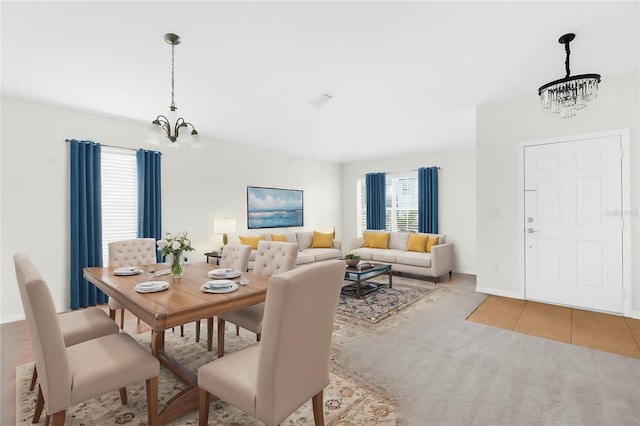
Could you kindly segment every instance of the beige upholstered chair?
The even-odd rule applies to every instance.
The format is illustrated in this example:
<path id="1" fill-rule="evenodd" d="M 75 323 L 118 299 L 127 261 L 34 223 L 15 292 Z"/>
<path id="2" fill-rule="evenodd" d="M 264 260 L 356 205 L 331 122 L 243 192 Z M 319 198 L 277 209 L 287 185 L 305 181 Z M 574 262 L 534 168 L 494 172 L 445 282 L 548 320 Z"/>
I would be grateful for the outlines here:
<path id="1" fill-rule="evenodd" d="M 266 241 L 260 241 L 258 245 L 253 272 L 255 274 L 271 276 L 275 274 L 287 271 L 295 268 L 298 250 L 298 245 L 294 243 Z M 217 355 L 220 359 L 224 354 L 224 342 L 225 322 L 227 321 L 236 325 L 236 335 L 239 331 L 239 327 L 244 328 L 256 333 L 258 342 L 261 337 L 262 321 L 264 310 L 264 303 L 259 304 L 223 314 L 218 316 L 218 344 Z"/>
<path id="2" fill-rule="evenodd" d="M 135 239 L 125 240 L 112 242 L 108 244 L 109 257 L 108 266 L 116 268 L 130 266 L 137 266 L 155 264 L 157 263 L 156 251 L 157 251 L 156 243 L 154 238 L 137 238 Z M 117 301 L 109 296 L 108 304 L 109 306 L 109 314 L 115 321 L 115 311 L 121 309 L 120 326 L 121 330 L 124 326 L 124 307 Z"/>
<path id="3" fill-rule="evenodd" d="M 311 398 L 316 425 L 323 425 L 323 390 L 329 382 L 329 359 L 334 319 L 341 287 L 344 279 L 345 263 L 340 259 L 308 265 L 271 277 L 266 298 L 261 342 L 215 360 L 201 367 L 198 372 L 198 384 L 200 388 L 200 425 L 207 425 L 209 404 L 213 396 L 232 404 L 268 425 L 276 425 L 280 423 Z"/>
<path id="4" fill-rule="evenodd" d="M 231 268 L 243 272 L 247 271 L 252 247 L 238 244 L 229 244 L 224 246 L 219 264 L 220 268 Z M 207 318 L 207 343 L 208 351 L 212 351 L 213 323 L 213 317 Z M 200 321 L 196 321 L 196 341 L 199 341 L 200 331 Z"/>
<path id="5" fill-rule="evenodd" d="M 109 334 L 114 334 L 119 332 L 117 324 L 100 308 L 90 307 L 85 309 L 59 314 L 58 318 L 65 345 L 68 347 L 76 344 L 82 342 Z M 14 254 L 14 263 L 23 260 L 29 260 L 28 256 L 22 253 Z M 34 367 L 30 387 L 30 391 L 35 388 L 37 377 L 37 369 Z M 16 269 L 16 277 L 19 285 L 24 284 L 24 277 Z"/>
<path id="6" fill-rule="evenodd" d="M 142 347 L 130 335 L 123 333 L 111 334 L 66 347 L 51 294 L 45 282 L 31 261 L 24 257 L 16 257 L 14 261 L 19 284 L 19 288 L 37 368 L 39 372 L 41 392 L 48 411 L 53 417 L 53 426 L 63 425 L 65 421 L 65 410 L 70 406 L 119 388 L 123 404 L 127 403 L 126 386 L 142 380 L 146 380 L 149 425 L 157 424 L 157 408 L 159 361 Z M 41 407 L 36 407 L 36 411 L 41 411 Z M 34 422 L 39 420 L 39 415 Z"/>

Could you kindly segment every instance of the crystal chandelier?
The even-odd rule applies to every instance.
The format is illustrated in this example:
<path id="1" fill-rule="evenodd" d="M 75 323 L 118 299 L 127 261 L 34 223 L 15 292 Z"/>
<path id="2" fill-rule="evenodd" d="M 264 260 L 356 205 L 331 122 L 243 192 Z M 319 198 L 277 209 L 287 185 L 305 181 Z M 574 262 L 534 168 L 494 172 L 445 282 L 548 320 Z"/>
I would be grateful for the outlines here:
<path id="1" fill-rule="evenodd" d="M 561 118 L 570 118 L 575 116 L 575 111 L 584 108 L 588 102 L 596 98 L 598 94 L 598 86 L 601 76 L 598 74 L 585 74 L 574 76 L 570 76 L 570 68 L 569 64 L 570 50 L 569 44 L 576 36 L 572 33 L 568 33 L 559 38 L 558 42 L 565 45 L 566 57 L 565 63 L 566 75 L 564 78 L 553 81 L 542 86 L 537 90 L 541 98 L 541 106 L 546 109 L 550 109 L 552 113 L 560 113 Z"/>
<path id="2" fill-rule="evenodd" d="M 174 70 L 175 58 L 175 46 L 179 44 L 181 40 L 178 35 L 172 33 L 168 33 L 164 35 L 164 40 L 171 45 L 171 103 L 167 115 L 159 115 L 152 122 L 145 138 L 146 142 L 157 145 L 164 145 L 174 147 L 178 147 L 174 142 L 187 143 L 192 147 L 199 146 L 198 139 L 198 133 L 193 125 L 182 118 L 178 116 L 177 110 L 174 99 L 174 80 L 175 74 Z"/>

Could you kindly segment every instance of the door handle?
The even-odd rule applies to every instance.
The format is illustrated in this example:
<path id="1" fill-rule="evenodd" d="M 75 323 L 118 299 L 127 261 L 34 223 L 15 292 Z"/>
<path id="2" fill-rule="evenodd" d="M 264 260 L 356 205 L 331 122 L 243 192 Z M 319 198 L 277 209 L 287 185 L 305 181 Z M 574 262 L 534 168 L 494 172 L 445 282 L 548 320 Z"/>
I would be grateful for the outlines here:
<path id="1" fill-rule="evenodd" d="M 540 232 L 539 230 L 535 230 L 532 228 L 527 228 L 527 232 L 529 233 Z"/>

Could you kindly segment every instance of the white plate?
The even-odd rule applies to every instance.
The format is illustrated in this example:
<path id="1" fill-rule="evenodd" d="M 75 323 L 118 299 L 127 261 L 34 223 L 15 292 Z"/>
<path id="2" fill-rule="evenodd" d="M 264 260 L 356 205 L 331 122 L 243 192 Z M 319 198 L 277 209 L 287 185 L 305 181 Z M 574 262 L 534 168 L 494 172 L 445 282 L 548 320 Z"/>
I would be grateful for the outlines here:
<path id="1" fill-rule="evenodd" d="M 219 269 L 213 270 L 208 272 L 208 277 L 213 278 L 235 278 L 240 276 L 241 272 L 238 270 L 227 268 L 222 268 L 224 269 Z"/>
<path id="2" fill-rule="evenodd" d="M 148 293 L 157 292 L 165 290 L 169 288 L 169 283 L 165 281 L 149 281 L 147 282 L 140 283 L 135 286 L 135 290 L 140 293 Z"/>
<path id="3" fill-rule="evenodd" d="M 231 285 L 224 287 L 213 288 L 207 287 L 207 283 L 206 283 L 201 286 L 201 290 L 204 292 L 209 293 L 217 293 L 215 294 L 229 293 L 237 290 L 239 286 L 235 283 L 230 281 Z"/>
<path id="4" fill-rule="evenodd" d="M 217 289 L 226 288 L 231 286 L 235 283 L 234 282 L 230 280 L 217 280 L 213 281 L 209 281 L 204 284 L 204 286 L 208 289 Z"/>
<path id="5" fill-rule="evenodd" d="M 142 272 L 142 270 L 136 267 L 130 266 L 126 266 L 128 267 L 122 267 L 114 270 L 114 275 L 125 276 L 132 275 L 136 275 Z"/>

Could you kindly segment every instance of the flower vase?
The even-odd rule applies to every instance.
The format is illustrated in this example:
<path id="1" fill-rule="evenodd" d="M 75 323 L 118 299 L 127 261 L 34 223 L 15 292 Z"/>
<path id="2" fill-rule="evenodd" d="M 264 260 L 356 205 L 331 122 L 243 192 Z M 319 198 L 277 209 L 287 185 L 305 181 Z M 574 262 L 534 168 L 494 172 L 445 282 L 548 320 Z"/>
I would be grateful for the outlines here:
<path id="1" fill-rule="evenodd" d="M 171 275 L 173 279 L 181 278 L 183 274 L 184 265 L 183 260 L 183 252 L 179 252 L 174 254 L 173 259 L 171 266 Z"/>

